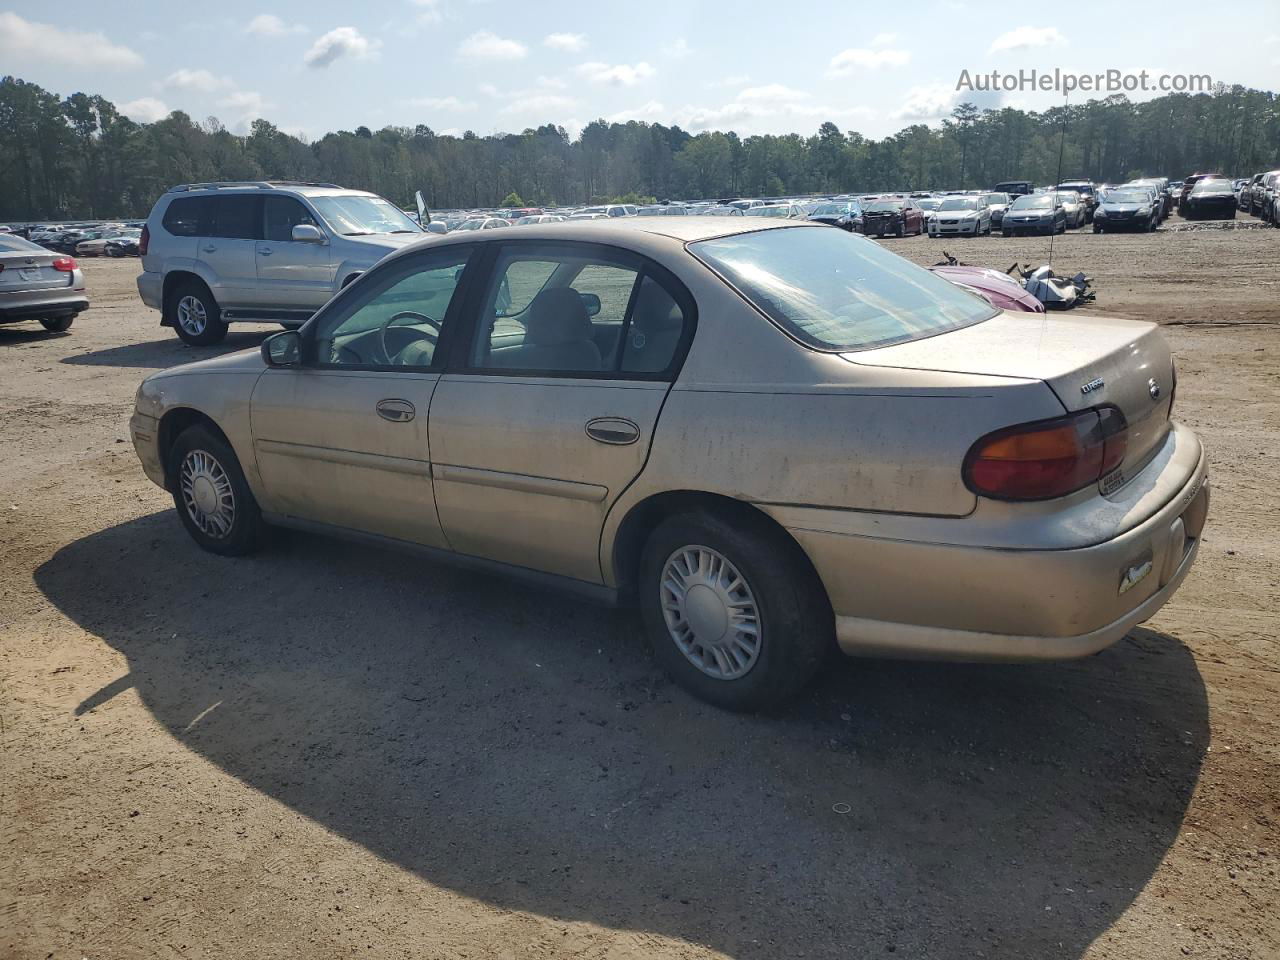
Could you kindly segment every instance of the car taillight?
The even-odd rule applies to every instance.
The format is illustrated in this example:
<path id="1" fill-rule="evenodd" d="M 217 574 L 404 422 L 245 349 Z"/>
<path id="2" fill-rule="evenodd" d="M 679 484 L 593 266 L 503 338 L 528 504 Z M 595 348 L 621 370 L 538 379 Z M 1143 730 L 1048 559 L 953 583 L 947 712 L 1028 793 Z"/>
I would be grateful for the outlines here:
<path id="1" fill-rule="evenodd" d="M 966 486 L 978 495 L 1007 500 L 1045 500 L 1067 495 L 1097 482 L 1117 468 L 1124 459 L 1127 445 L 1127 423 L 1117 407 L 1103 406 L 1058 418 L 1001 429 L 982 437 L 971 447 L 964 461 L 963 474 Z"/>
<path id="2" fill-rule="evenodd" d="M 144 224 L 141 233 L 138 244 L 139 256 L 144 256 L 148 254 L 149 236 L 149 227 Z"/>
<path id="3" fill-rule="evenodd" d="M 77 269 L 78 265 L 76 260 L 71 257 L 64 256 L 55 258 L 51 265 L 56 270 L 62 272 L 71 272 Z"/>

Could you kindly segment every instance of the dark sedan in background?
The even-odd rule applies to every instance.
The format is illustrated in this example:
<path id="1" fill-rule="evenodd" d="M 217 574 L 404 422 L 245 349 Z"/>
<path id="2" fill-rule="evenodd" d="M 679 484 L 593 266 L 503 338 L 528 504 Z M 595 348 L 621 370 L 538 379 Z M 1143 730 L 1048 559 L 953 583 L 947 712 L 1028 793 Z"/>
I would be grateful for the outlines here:
<path id="1" fill-rule="evenodd" d="M 869 202 L 863 207 L 862 232 L 869 236 L 894 236 L 901 237 L 908 234 L 919 235 L 926 230 L 924 212 L 912 199 L 883 199 Z"/>
<path id="2" fill-rule="evenodd" d="M 1159 223 L 1161 214 L 1161 201 L 1151 188 L 1143 187 L 1126 188 L 1122 187 L 1107 191 L 1095 211 L 1093 225 L 1094 233 L 1125 230 L 1154 231 Z"/>
<path id="3" fill-rule="evenodd" d="M 811 221 L 840 227 L 851 232 L 862 232 L 862 206 L 856 201 L 836 201 L 819 204 L 806 218 Z"/>
<path id="4" fill-rule="evenodd" d="M 1017 234 L 1032 233 L 1050 234 L 1066 231 L 1067 217 L 1064 206 L 1057 200 L 1056 192 L 1018 196 L 1006 211 L 1002 220 L 1002 234 L 1007 237 Z"/>
<path id="5" fill-rule="evenodd" d="M 1197 182 L 1182 202 L 1181 213 L 1185 219 L 1234 219 L 1237 211 L 1237 200 L 1232 181 L 1222 178 L 1209 179 L 1205 178 Z"/>

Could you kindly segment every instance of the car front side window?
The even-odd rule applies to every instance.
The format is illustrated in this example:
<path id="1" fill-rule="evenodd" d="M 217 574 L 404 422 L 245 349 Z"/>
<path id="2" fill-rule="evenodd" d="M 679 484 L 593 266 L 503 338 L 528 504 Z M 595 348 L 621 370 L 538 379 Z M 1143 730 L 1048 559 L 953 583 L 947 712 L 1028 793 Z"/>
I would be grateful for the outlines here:
<path id="1" fill-rule="evenodd" d="M 392 262 L 355 287 L 316 321 L 310 354 L 318 366 L 426 369 L 436 368 L 443 359 L 438 349 L 446 317 L 457 293 L 471 252 L 468 247 L 453 247 L 423 256 L 402 258 Z"/>

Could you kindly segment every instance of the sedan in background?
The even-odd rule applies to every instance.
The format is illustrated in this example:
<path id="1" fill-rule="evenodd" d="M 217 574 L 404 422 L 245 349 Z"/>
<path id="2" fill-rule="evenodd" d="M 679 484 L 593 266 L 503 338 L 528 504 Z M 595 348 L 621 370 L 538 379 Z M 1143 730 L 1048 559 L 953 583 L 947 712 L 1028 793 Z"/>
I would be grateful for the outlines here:
<path id="1" fill-rule="evenodd" d="M 129 429 L 146 476 L 171 493 L 178 519 L 199 547 L 221 556 L 252 553 L 269 523 L 405 548 L 438 559 L 603 601 L 635 606 L 657 663 L 692 694 L 729 709 L 757 709 L 795 696 L 822 667 L 835 644 L 848 654 L 1029 661 L 1087 656 L 1117 641 L 1167 603 L 1194 563 L 1210 500 L 1205 452 L 1194 432 L 1170 419 L 1175 368 L 1157 325 L 1092 315 L 1023 315 L 1004 311 L 861 236 L 791 220 L 683 218 L 679 223 L 630 218 L 434 237 L 392 253 L 341 291 L 300 329 L 276 333 L 258 348 L 161 371 L 140 384 Z M 284 556 L 258 566 L 264 581 L 290 561 Z M 225 580 L 212 570 L 203 590 L 222 593 Z M 580 668 L 607 671 L 604 657 Z"/>
<path id="2" fill-rule="evenodd" d="M 1007 237 L 1029 233 L 1049 234 L 1065 232 L 1067 220 L 1066 210 L 1055 192 L 1018 196 L 1004 215 L 1002 222 L 1002 234 Z"/>
<path id="3" fill-rule="evenodd" d="M 63 332 L 70 328 L 76 316 L 89 306 L 83 275 L 75 258 L 51 251 L 15 235 L 0 235 L 0 325 L 30 320 L 38 321 L 49 332 Z"/>
<path id="4" fill-rule="evenodd" d="M 1063 207 L 1066 219 L 1067 228 L 1075 229 L 1083 225 L 1087 218 L 1087 209 L 1080 193 L 1073 190 L 1060 190 L 1056 192 L 1057 200 Z"/>
<path id="5" fill-rule="evenodd" d="M 753 207 L 744 211 L 744 216 L 787 219 L 803 219 L 804 215 L 797 205 L 786 203 L 771 203 Z"/>
<path id="6" fill-rule="evenodd" d="M 926 230 L 924 211 L 910 198 L 885 198 L 871 201 L 863 206 L 861 233 L 870 236 L 889 236 L 902 237 L 908 235 L 920 235 Z"/>
<path id="7" fill-rule="evenodd" d="M 861 232 L 863 212 L 861 205 L 858 201 L 849 200 L 824 203 L 817 205 L 808 215 L 807 219 L 812 222 L 821 223 L 836 226 L 851 232 Z"/>
<path id="8" fill-rule="evenodd" d="M 1181 207 L 1181 215 L 1188 220 L 1211 219 L 1235 219 L 1237 211 L 1237 201 L 1232 181 L 1222 178 L 1203 178 L 1196 183 L 1183 201 Z"/>
<path id="9" fill-rule="evenodd" d="M 1094 213 L 1093 230 L 1095 234 L 1109 231 L 1154 231 L 1160 221 L 1160 202 L 1150 187 L 1118 187 L 1108 190 Z"/>
<path id="10" fill-rule="evenodd" d="M 976 236 L 990 233 L 992 228 L 990 208 L 985 201 L 985 197 L 963 196 L 951 196 L 943 199 L 928 221 L 928 232 L 930 237 L 960 236 Z"/>
<path id="11" fill-rule="evenodd" d="M 510 226 L 510 222 L 503 218 L 497 217 L 480 217 L 467 220 L 458 225 L 454 230 L 463 232 L 483 230 L 498 229 Z"/>

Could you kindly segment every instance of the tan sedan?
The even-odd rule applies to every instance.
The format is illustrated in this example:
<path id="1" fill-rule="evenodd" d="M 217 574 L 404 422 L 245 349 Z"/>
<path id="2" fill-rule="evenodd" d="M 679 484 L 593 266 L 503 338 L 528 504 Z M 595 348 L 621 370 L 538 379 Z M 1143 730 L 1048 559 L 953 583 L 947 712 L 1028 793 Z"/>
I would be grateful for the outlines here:
<path id="1" fill-rule="evenodd" d="M 1176 381 L 1170 354 L 1155 325 L 1092 316 L 1008 314 L 857 234 L 793 221 L 688 217 L 549 224 L 428 239 L 389 256 L 336 296 L 299 331 L 280 332 L 255 349 L 153 374 L 139 388 L 131 435 L 148 476 L 172 492 L 180 519 L 203 548 L 228 555 L 254 550 L 268 523 L 324 531 L 402 546 L 602 600 L 638 604 L 656 656 L 680 684 L 723 707 L 756 708 L 796 693 L 835 644 L 849 654 L 1027 660 L 1083 656 L 1112 643 L 1167 602 L 1192 565 L 1209 504 L 1205 457 L 1196 435 L 1170 419 Z"/>

